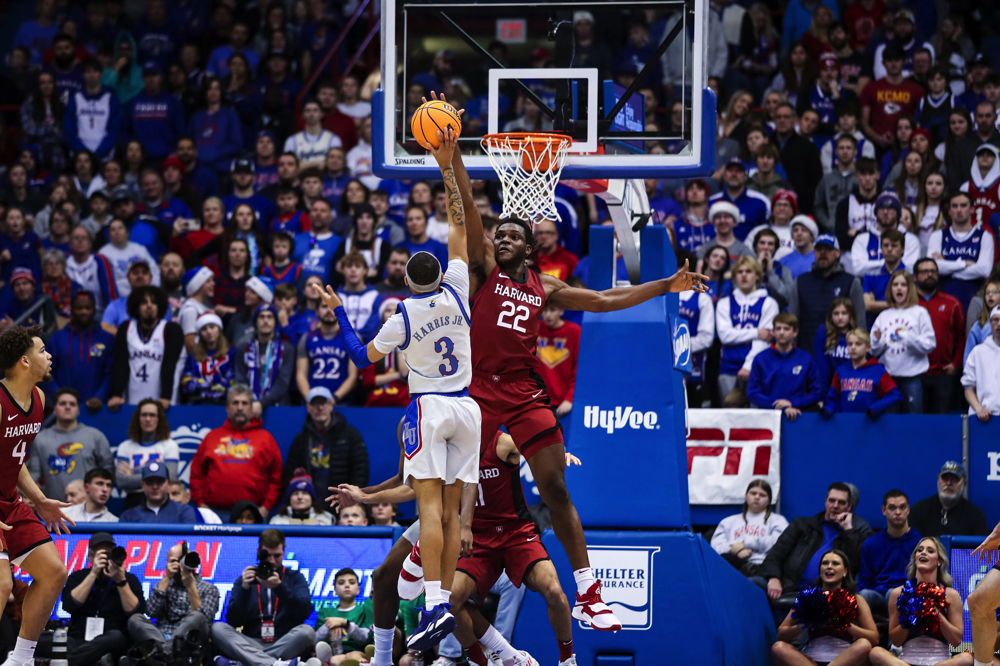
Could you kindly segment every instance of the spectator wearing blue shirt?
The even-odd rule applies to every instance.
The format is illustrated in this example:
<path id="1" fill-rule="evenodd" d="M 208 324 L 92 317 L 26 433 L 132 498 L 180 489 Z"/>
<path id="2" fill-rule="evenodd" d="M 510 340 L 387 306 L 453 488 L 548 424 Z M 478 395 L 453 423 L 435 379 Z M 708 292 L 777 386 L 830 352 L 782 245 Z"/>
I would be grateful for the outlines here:
<path id="1" fill-rule="evenodd" d="M 310 215 L 313 230 L 295 235 L 293 260 L 302 265 L 301 277 L 302 281 L 313 275 L 320 277 L 325 285 L 329 283 L 333 258 L 342 242 L 341 238 L 329 230 L 333 219 L 331 204 L 325 199 L 321 198 L 313 202 Z"/>
<path id="2" fill-rule="evenodd" d="M 979 315 L 968 324 L 969 331 L 964 352 L 963 365 L 967 362 L 969 356 L 974 348 L 988 339 L 992 336 L 990 317 L 993 308 L 1000 304 L 1000 277 L 992 277 L 983 287 L 983 305 Z"/>
<path id="3" fill-rule="evenodd" d="M 10 283 L 12 273 L 17 268 L 24 268 L 29 270 L 37 282 L 41 277 L 41 266 L 40 257 L 41 241 L 34 232 L 25 230 L 26 220 L 22 210 L 15 207 L 10 207 L 6 215 L 7 233 L 0 233 L 0 279 L 5 283 Z"/>
<path id="4" fill-rule="evenodd" d="M 815 260 L 815 241 L 819 235 L 818 226 L 811 216 L 801 214 L 794 217 L 791 223 L 793 248 L 784 248 L 777 253 L 774 259 L 790 270 L 793 280 L 810 271 Z"/>
<path id="5" fill-rule="evenodd" d="M 771 215 L 770 200 L 763 194 L 754 190 L 747 189 L 746 185 L 748 178 L 744 163 L 737 157 L 732 157 L 725 167 L 723 177 L 725 184 L 723 191 L 711 196 L 708 201 L 710 206 L 719 200 L 734 204 L 739 210 L 739 218 L 733 232 L 738 240 L 745 241 L 750 231 L 756 227 L 765 224 Z"/>
<path id="6" fill-rule="evenodd" d="M 110 156 L 120 135 L 122 110 L 119 100 L 111 89 L 101 84 L 103 70 L 100 62 L 95 57 L 83 62 L 84 89 L 69 96 L 64 117 L 64 135 L 67 143 L 74 153 L 83 150 L 89 150 L 102 158 Z"/>
<path id="7" fill-rule="evenodd" d="M 754 406 L 764 409 L 781 409 L 790 421 L 794 421 L 803 411 L 822 400 L 823 392 L 818 382 L 817 370 L 811 354 L 795 347 L 794 340 L 798 333 L 798 321 L 794 314 L 780 313 L 774 319 L 773 328 L 774 342 L 770 348 L 759 353 L 753 358 L 747 389 L 747 397 Z"/>
<path id="8" fill-rule="evenodd" d="M 243 147 L 242 131 L 238 115 L 233 109 L 222 106 L 223 96 L 222 86 L 219 78 L 206 76 L 203 83 L 206 104 L 205 109 L 194 113 L 188 125 L 188 134 L 194 137 L 199 157 L 199 162 L 219 173 L 226 173 L 230 168 L 232 159 L 242 151 Z"/>
<path id="9" fill-rule="evenodd" d="M 26 327 L 37 325 L 42 326 L 44 336 L 49 336 L 56 330 L 56 311 L 52 299 L 37 288 L 36 280 L 30 271 L 24 268 L 16 268 L 12 273 L 9 284 L 0 290 L 0 329 L 6 328 L 41 302 L 40 306 L 19 325 Z"/>
<path id="10" fill-rule="evenodd" d="M 137 211 L 139 215 L 153 217 L 165 225 L 171 228 L 171 235 L 176 222 L 180 219 L 190 219 L 195 216 L 187 205 L 179 199 L 171 197 L 164 185 L 163 177 L 157 169 L 146 169 L 142 172 L 140 181 L 143 193 L 143 200 L 139 205 Z M 161 256 L 164 252 L 157 251 L 156 256 Z"/>
<path id="11" fill-rule="evenodd" d="M 183 183 L 192 189 L 195 195 L 202 200 L 219 195 L 219 182 L 217 173 L 212 169 L 198 162 L 198 151 L 196 143 L 192 137 L 186 135 L 179 138 L 176 144 L 175 154 L 183 166 Z"/>
<path id="12" fill-rule="evenodd" d="M 59 27 L 56 18 L 56 0 L 40 0 L 36 7 L 37 19 L 22 23 L 19 27 L 15 36 L 13 46 L 27 48 L 31 54 L 30 64 L 36 66 L 41 64 L 42 56 L 46 50 L 52 46 L 53 39 L 59 32 Z"/>
<path id="13" fill-rule="evenodd" d="M 170 20 L 164 0 L 148 0 L 146 7 L 146 14 L 135 25 L 131 31 L 136 41 L 138 50 L 136 58 L 139 62 L 147 63 L 154 60 L 163 69 L 177 59 L 183 38 L 183 31 L 178 22 Z"/>
<path id="14" fill-rule="evenodd" d="M 921 539 L 921 535 L 907 523 L 910 511 L 907 495 L 900 490 L 892 489 L 883 496 L 882 514 L 886 517 L 887 528 L 868 537 L 862 545 L 860 568 L 857 578 L 858 591 L 876 614 L 887 615 L 887 600 L 892 589 L 903 584 L 907 579 L 907 568 L 914 550 Z"/>
<path id="15" fill-rule="evenodd" d="M 230 168 L 233 193 L 223 198 L 226 214 L 225 226 L 228 226 L 231 216 L 239 204 L 248 204 L 255 212 L 258 224 L 258 232 L 264 236 L 272 232 L 271 226 L 277 215 L 277 210 L 274 204 L 255 190 L 255 164 L 252 158 L 240 158 L 233 161 Z"/>
<path id="16" fill-rule="evenodd" d="M 905 235 L 897 229 L 891 229 L 882 233 L 880 240 L 881 251 L 885 262 L 878 274 L 865 274 L 862 283 L 866 309 L 867 327 L 870 329 L 879 313 L 888 308 L 886 301 L 886 294 L 892 273 L 897 270 L 908 270 L 906 266 L 902 263 L 903 251 L 905 243 Z"/>
<path id="17" fill-rule="evenodd" d="M 148 61 L 143 68 L 143 78 L 145 89 L 129 101 L 123 120 L 122 133 L 123 142 L 134 140 L 140 141 L 146 150 L 148 159 L 158 162 L 174 151 L 177 141 L 183 133 L 185 128 L 184 113 L 180 101 L 173 95 L 162 91 L 162 67 L 157 61 Z"/>
<path id="18" fill-rule="evenodd" d="M 72 38 L 64 33 L 58 33 L 53 40 L 53 62 L 44 66 L 43 71 L 50 73 L 54 79 L 57 94 L 64 105 L 68 102 L 69 96 L 84 89 L 84 81 L 82 69 L 76 62 L 75 46 Z"/>
<path id="19" fill-rule="evenodd" d="M 786 7 L 782 22 L 782 30 L 781 51 L 786 54 L 794 42 L 800 41 L 811 25 L 813 15 L 818 4 L 822 4 L 831 10 L 834 19 L 840 19 L 837 4 L 834 0 L 823 0 L 819 3 L 809 3 L 802 0 L 791 0 Z"/>
<path id="20" fill-rule="evenodd" d="M 48 341 L 47 349 L 52 355 L 52 381 L 45 387 L 53 393 L 61 388 L 73 388 L 79 392 L 81 401 L 91 413 L 96 413 L 107 400 L 111 385 L 112 350 L 115 337 L 95 324 L 95 298 L 93 293 L 81 289 L 73 295 L 70 308 L 70 324 L 55 332 Z"/>
<path id="21" fill-rule="evenodd" d="M 451 77 L 453 68 L 454 53 L 448 49 L 442 49 L 437 52 L 434 57 L 431 68 L 428 72 L 421 73 L 412 77 L 411 81 L 411 85 L 416 84 L 421 85 L 426 91 L 443 89 L 443 81 Z"/>
<path id="22" fill-rule="evenodd" d="M 429 237 L 427 232 L 428 222 L 426 213 L 420 205 L 411 205 L 406 208 L 406 228 L 408 239 L 399 245 L 410 251 L 411 256 L 417 252 L 424 251 L 433 254 L 443 266 L 447 266 L 448 260 L 448 253 L 446 245 Z"/>
<path id="23" fill-rule="evenodd" d="M 142 468 L 142 488 L 146 501 L 123 512 L 119 522 L 146 523 L 186 523 L 193 524 L 199 522 L 194 509 L 189 505 L 174 502 L 170 497 L 169 473 L 165 463 L 154 461 Z"/>
<path id="24" fill-rule="evenodd" d="M 210 54 L 206 68 L 207 73 L 223 79 L 229 75 L 228 61 L 231 56 L 238 53 L 246 57 L 252 73 L 255 77 L 261 57 L 252 49 L 247 47 L 249 32 L 248 26 L 242 22 L 236 22 L 231 27 L 229 44 L 218 47 Z"/>
<path id="25" fill-rule="evenodd" d="M 832 301 L 824 324 L 819 327 L 814 338 L 814 359 L 816 360 L 820 386 L 825 394 L 829 387 L 834 372 L 840 365 L 849 361 L 847 346 L 846 334 L 857 327 L 857 318 L 853 303 L 848 297 L 837 297 Z"/>
<path id="26" fill-rule="evenodd" d="M 869 359 L 868 354 L 871 349 L 869 333 L 863 329 L 855 329 L 847 333 L 847 344 L 850 361 L 839 366 L 833 375 L 821 413 L 829 415 L 839 412 L 864 412 L 875 418 L 892 406 L 902 400 L 902 394 L 885 368 L 875 359 Z"/>

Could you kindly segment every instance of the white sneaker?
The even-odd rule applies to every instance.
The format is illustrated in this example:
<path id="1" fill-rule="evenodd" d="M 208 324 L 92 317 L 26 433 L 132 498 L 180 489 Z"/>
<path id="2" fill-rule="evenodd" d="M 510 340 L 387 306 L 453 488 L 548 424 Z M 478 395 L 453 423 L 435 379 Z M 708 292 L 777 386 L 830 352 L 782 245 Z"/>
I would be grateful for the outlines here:
<path id="1" fill-rule="evenodd" d="M 559 666 L 577 666 L 577 662 L 575 653 L 571 657 L 564 661 L 559 662 Z"/>
<path id="2" fill-rule="evenodd" d="M 522 650 L 518 652 L 518 656 L 512 659 L 504 660 L 503 663 L 504 666 L 540 666 L 538 662 L 528 653 Z"/>
<path id="3" fill-rule="evenodd" d="M 456 661 L 451 658 L 441 655 L 431 663 L 431 666 L 455 666 Z"/>
<path id="4" fill-rule="evenodd" d="M 503 666 L 503 660 L 495 653 L 491 649 L 484 645 L 482 645 L 483 651 L 490 666 Z"/>
<path id="5" fill-rule="evenodd" d="M 315 653 L 320 663 L 320 666 L 329 666 L 333 663 L 332 661 L 333 651 L 331 645 L 325 641 L 317 641 L 315 648 Z"/>
<path id="6" fill-rule="evenodd" d="M 316 657 L 312 657 L 305 662 L 305 666 L 324 666 L 322 662 Z"/>

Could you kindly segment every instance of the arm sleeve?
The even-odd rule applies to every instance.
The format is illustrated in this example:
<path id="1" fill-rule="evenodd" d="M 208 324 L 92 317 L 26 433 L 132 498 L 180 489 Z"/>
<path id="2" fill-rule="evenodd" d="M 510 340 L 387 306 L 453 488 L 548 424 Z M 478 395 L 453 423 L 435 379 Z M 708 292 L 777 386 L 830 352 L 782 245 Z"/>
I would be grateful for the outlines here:
<path id="1" fill-rule="evenodd" d="M 170 400 L 173 394 L 176 367 L 184 346 L 184 336 L 180 326 L 172 322 L 167 322 L 164 333 L 164 356 L 160 375 L 161 389 L 160 398 Z"/>
<path id="2" fill-rule="evenodd" d="M 830 212 L 827 207 L 826 188 L 826 182 L 824 177 L 818 184 L 814 196 L 814 207 L 813 214 L 816 222 L 823 231 L 826 232 L 833 230 L 833 226 Z"/>
<path id="3" fill-rule="evenodd" d="M 822 411 L 831 414 L 840 411 L 840 398 L 841 396 L 839 375 L 835 370 L 830 384 L 827 390 L 826 397 Z"/>
<path id="4" fill-rule="evenodd" d="M 376 350 L 383 354 L 388 354 L 405 342 L 406 335 L 405 330 L 405 324 L 402 311 L 397 309 L 397 312 L 390 317 L 383 325 L 378 333 L 373 340 L 373 344 Z"/>
<path id="5" fill-rule="evenodd" d="M 852 271 L 855 276 L 862 276 L 868 273 L 876 273 L 881 269 L 884 264 L 884 260 L 880 259 L 876 260 L 869 260 L 868 256 L 867 245 L 870 236 L 869 232 L 865 232 L 856 236 L 851 251 L 851 260 L 850 264 Z M 863 308 L 858 312 L 864 312 Z"/>
<path id="6" fill-rule="evenodd" d="M 760 574 L 767 579 L 772 578 L 781 578 L 785 561 L 796 545 L 802 535 L 802 530 L 793 521 L 776 540 L 761 565 Z"/>
<path id="7" fill-rule="evenodd" d="M 206 616 L 210 622 L 213 622 L 219 607 L 220 597 L 218 589 L 214 584 L 205 587 L 204 592 L 199 592 L 201 599 L 201 605 L 198 610 Z"/>
<path id="8" fill-rule="evenodd" d="M 225 619 L 228 624 L 235 627 L 240 627 L 245 625 L 248 618 L 253 589 L 244 589 L 242 585 L 242 578 L 238 577 L 232 589 L 231 596 Z M 284 586 L 278 585 L 279 588 Z"/>
<path id="9" fill-rule="evenodd" d="M 146 614 L 152 619 L 158 619 L 160 612 L 164 608 L 167 603 L 167 597 L 166 593 L 160 590 L 156 585 L 152 585 L 146 607 Z"/>
<path id="10" fill-rule="evenodd" d="M 276 378 L 270 390 L 266 395 L 262 396 L 260 402 L 264 407 L 278 404 L 287 394 L 291 385 L 296 369 L 296 357 L 295 348 L 289 343 L 280 340 L 280 344 L 284 347 L 283 352 L 283 359 Z"/>
<path id="11" fill-rule="evenodd" d="M 805 390 L 806 394 L 800 398 L 793 398 L 790 401 L 794 407 L 803 407 L 815 404 L 823 399 L 823 388 L 820 384 L 816 361 L 812 360 L 807 364 L 805 371 Z"/>
<path id="12" fill-rule="evenodd" d="M 869 411 L 875 416 L 882 414 L 887 408 L 902 399 L 902 394 L 892 379 L 888 372 L 884 372 L 876 388 L 876 392 L 879 398 L 869 406 Z"/>
<path id="13" fill-rule="evenodd" d="M 87 149 L 79 138 L 78 127 L 77 109 L 75 99 L 75 95 L 71 95 L 64 113 L 64 137 L 67 143 L 74 153 Z"/>
<path id="14" fill-rule="evenodd" d="M 235 361 L 234 368 L 234 374 L 233 379 L 234 383 L 244 384 L 248 384 L 248 378 L 244 355 L 245 355 L 245 349 L 243 345 L 234 350 Z M 252 340 L 249 344 L 255 344 Z"/>
<path id="15" fill-rule="evenodd" d="M 700 293 L 696 294 L 699 304 L 699 309 L 702 314 L 699 318 L 698 328 L 696 334 L 691 340 L 691 353 L 697 353 L 706 350 L 712 345 L 715 335 L 715 318 L 714 309 L 710 297 L 706 294 Z"/>
<path id="16" fill-rule="evenodd" d="M 92 397 L 96 397 L 103 402 L 106 402 L 110 393 L 112 381 L 114 359 L 114 355 L 105 353 L 101 357 L 99 362 L 95 370 L 101 378 L 101 382 Z"/>
<path id="17" fill-rule="evenodd" d="M 109 116 L 104 137 L 95 152 L 99 157 L 103 157 L 109 154 L 112 150 L 117 142 L 121 127 L 121 120 L 122 112 L 120 102 L 114 94 L 109 94 Z M 156 266 L 155 262 L 151 265 L 151 269 Z"/>
<path id="18" fill-rule="evenodd" d="M 348 349 L 349 355 L 352 361 L 359 370 L 366 368 L 372 364 L 368 357 L 366 347 L 362 344 L 354 330 L 346 311 L 342 305 L 336 308 L 335 312 Z"/>
<path id="19" fill-rule="evenodd" d="M 864 295 L 861 280 L 856 277 L 853 281 L 850 289 L 849 296 L 856 311 L 863 324 L 866 310 L 865 307 Z"/>
<path id="20" fill-rule="evenodd" d="M 762 309 L 761 319 L 757 328 L 751 329 L 756 337 L 759 328 L 773 328 L 773 321 L 778 312 L 778 307 L 775 300 L 767 296 L 765 303 Z M 743 365 L 743 369 L 749 370 L 755 357 L 761 352 L 768 348 L 770 343 L 757 338 L 752 341 L 750 352 L 748 353 Z"/>
<path id="21" fill-rule="evenodd" d="M 870 330 L 871 336 L 871 354 L 876 357 L 880 356 L 886 349 L 886 337 L 884 331 L 881 337 L 877 339 L 874 333 L 882 328 L 883 317 L 881 312 L 876 318 Z"/>
<path id="22" fill-rule="evenodd" d="M 729 546 L 732 542 L 729 532 L 730 516 L 720 522 L 715 531 L 711 539 L 711 546 L 718 554 L 722 555 L 729 551 Z"/>
<path id="23" fill-rule="evenodd" d="M 859 590 L 868 589 L 873 589 L 875 581 L 872 575 L 875 570 L 874 562 L 872 562 L 872 548 L 866 547 L 866 544 L 862 544 L 859 570 L 857 578 L 857 586 Z"/>
<path id="24" fill-rule="evenodd" d="M 969 280 L 985 279 L 990 275 L 994 262 L 995 252 L 994 239 L 991 233 L 984 233 L 981 240 L 981 246 L 978 258 L 976 263 L 970 266 L 964 266 L 964 261 L 962 262 L 963 268 L 955 273 L 954 277 L 958 279 Z"/>
<path id="25" fill-rule="evenodd" d="M 928 354 L 934 351 L 936 347 L 936 338 L 931 320 L 928 311 L 921 307 L 917 319 L 917 330 L 915 335 L 911 335 L 907 337 L 907 345 L 924 354 Z"/>
<path id="26" fill-rule="evenodd" d="M 797 288 L 797 281 L 793 280 L 791 289 L 789 295 L 789 302 L 788 309 L 789 313 L 799 316 L 800 312 L 799 300 Z"/>
<path id="27" fill-rule="evenodd" d="M 124 325 L 119 327 L 115 336 L 114 351 L 113 372 L 111 388 L 111 397 L 123 397 L 129 378 L 129 366 L 127 336 L 128 325 Z"/>
<path id="28" fill-rule="evenodd" d="M 115 464 L 113 455 L 111 451 L 109 443 L 106 436 L 102 432 L 98 431 L 98 435 L 96 443 L 97 466 L 109 471 L 113 470 Z M 170 477 L 176 479 L 176 475 Z"/>
<path id="29" fill-rule="evenodd" d="M 752 404 L 763 409 L 770 409 L 774 406 L 769 403 L 769 396 L 764 394 L 762 385 L 763 377 L 763 369 L 761 360 L 758 357 L 751 365 L 750 370 L 750 374 L 747 386 L 746 395 Z"/>
<path id="30" fill-rule="evenodd" d="M 294 618 L 298 616 L 297 623 L 304 622 L 312 612 L 313 608 L 308 585 L 304 577 L 295 571 L 293 575 L 288 575 L 274 590 L 277 597 L 289 610 Z"/>
<path id="31" fill-rule="evenodd" d="M 765 535 L 754 538 L 754 551 L 766 554 L 769 552 L 780 536 L 788 526 L 788 521 L 781 515 L 772 513 L 770 517 L 767 531 Z"/>
<path id="32" fill-rule="evenodd" d="M 953 332 L 953 350 L 951 362 L 956 368 L 960 368 L 965 356 L 965 349 L 966 337 L 962 335 L 965 329 L 965 310 L 960 306 L 952 307 L 952 314 L 951 329 Z"/>

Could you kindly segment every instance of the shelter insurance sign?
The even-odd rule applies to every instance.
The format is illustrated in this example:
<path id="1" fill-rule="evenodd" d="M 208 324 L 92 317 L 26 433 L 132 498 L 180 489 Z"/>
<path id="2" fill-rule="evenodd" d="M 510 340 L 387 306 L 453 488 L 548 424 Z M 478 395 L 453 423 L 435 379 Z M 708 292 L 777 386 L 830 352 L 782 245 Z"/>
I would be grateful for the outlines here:
<path id="1" fill-rule="evenodd" d="M 778 497 L 780 490 L 780 436 L 781 412 L 777 410 L 695 410 L 688 411 L 687 454 L 689 499 L 692 505 L 731 504 L 743 504 L 747 484 L 754 478 L 764 478 L 770 483 L 774 498 Z"/>

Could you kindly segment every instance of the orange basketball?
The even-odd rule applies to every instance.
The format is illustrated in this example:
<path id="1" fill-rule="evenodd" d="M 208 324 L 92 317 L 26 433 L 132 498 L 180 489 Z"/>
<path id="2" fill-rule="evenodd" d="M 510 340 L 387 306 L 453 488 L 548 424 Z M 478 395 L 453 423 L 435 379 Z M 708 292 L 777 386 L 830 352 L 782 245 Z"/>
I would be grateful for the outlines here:
<path id="1" fill-rule="evenodd" d="M 461 132 L 461 121 L 458 111 L 448 103 L 437 100 L 433 100 L 421 105 L 414 114 L 411 121 L 411 131 L 417 142 L 425 148 L 438 147 L 437 132 L 450 128 L 454 131 L 457 137 Z"/>

